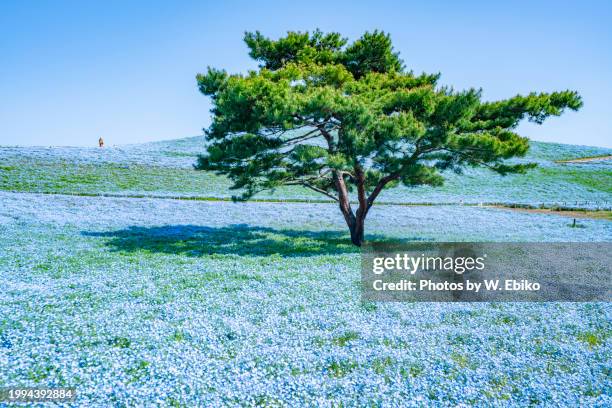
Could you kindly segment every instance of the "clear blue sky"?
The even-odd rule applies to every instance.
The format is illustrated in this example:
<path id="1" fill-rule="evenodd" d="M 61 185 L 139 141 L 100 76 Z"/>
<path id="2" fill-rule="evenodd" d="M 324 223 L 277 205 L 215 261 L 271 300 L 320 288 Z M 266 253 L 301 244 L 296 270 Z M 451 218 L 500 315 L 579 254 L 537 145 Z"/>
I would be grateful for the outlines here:
<path id="1" fill-rule="evenodd" d="M 337 31 L 353 40 L 366 30 L 382 29 L 390 33 L 407 66 L 417 72 L 442 72 L 441 82 L 457 88 L 483 87 L 485 99 L 503 98 L 530 91 L 579 90 L 586 104 L 581 111 L 551 119 L 542 126 L 522 125 L 519 132 L 536 140 L 612 147 L 612 2 L 515 1 L 408 2 L 308 1 L 297 2 L 231 1 L 159 1 L 3 1 L 0 5 L 0 145 L 95 145 L 100 135 L 111 145 L 177 138 L 201 134 L 201 129 L 210 123 L 209 100 L 197 92 L 194 76 L 208 65 L 236 72 L 255 67 L 242 41 L 244 30 L 258 30 L 275 38 L 288 30 L 311 30 L 318 27 L 325 31 Z"/>

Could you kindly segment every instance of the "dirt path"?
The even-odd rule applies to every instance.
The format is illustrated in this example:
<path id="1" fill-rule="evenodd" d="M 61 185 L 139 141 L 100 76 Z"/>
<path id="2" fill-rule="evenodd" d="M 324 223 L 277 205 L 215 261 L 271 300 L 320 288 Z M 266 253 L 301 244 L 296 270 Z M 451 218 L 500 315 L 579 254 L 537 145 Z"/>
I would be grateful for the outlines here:
<path id="1" fill-rule="evenodd" d="M 612 155 L 609 155 L 605 156 L 597 156 L 580 158 L 565 160 L 558 160 L 555 162 L 560 163 L 580 163 L 596 161 L 608 160 L 612 160 Z"/>
<path id="2" fill-rule="evenodd" d="M 565 210 L 561 211 L 557 210 L 545 209 L 536 209 L 520 208 L 503 206 L 497 205 L 493 205 L 488 207 L 521 212 L 535 213 L 539 213 L 557 215 L 564 216 L 570 218 L 604 219 L 607 220 L 612 221 L 612 211 L 606 210 L 587 210 L 583 211 Z"/>

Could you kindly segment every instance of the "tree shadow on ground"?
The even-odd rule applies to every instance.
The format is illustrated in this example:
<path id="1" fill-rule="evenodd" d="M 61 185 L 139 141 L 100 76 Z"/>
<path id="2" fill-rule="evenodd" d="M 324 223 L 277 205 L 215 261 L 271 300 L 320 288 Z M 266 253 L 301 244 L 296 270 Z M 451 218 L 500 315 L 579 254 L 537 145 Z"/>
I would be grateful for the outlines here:
<path id="1" fill-rule="evenodd" d="M 132 226 L 121 230 L 101 232 L 83 231 L 84 236 L 111 238 L 104 243 L 116 252 L 141 252 L 179 254 L 195 257 L 216 254 L 232 254 L 248 256 L 266 256 L 277 254 L 287 257 L 295 257 L 350 253 L 357 253 L 359 249 L 351 244 L 348 233 L 337 231 L 315 231 L 292 230 L 236 224 L 223 227 L 210 227 L 191 225 L 178 225 L 151 227 Z M 387 240 L 382 236 L 369 235 L 368 239 Z"/>

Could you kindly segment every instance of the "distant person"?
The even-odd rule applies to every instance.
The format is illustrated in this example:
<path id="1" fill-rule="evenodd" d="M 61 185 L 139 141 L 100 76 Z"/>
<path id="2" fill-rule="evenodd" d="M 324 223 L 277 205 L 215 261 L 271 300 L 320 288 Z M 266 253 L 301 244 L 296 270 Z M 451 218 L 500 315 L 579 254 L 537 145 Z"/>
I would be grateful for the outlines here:
<path id="1" fill-rule="evenodd" d="M 100 137 L 98 141 L 100 149 L 101 148 L 105 147 L 104 146 L 104 141 L 102 137 Z"/>

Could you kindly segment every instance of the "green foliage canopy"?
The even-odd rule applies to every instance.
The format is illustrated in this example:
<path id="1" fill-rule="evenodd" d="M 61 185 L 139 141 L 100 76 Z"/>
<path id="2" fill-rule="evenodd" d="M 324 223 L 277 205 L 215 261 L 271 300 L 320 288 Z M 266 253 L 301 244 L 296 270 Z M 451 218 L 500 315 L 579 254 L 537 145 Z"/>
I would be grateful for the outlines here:
<path id="1" fill-rule="evenodd" d="M 442 184 L 444 170 L 460 171 L 467 166 L 484 166 L 500 174 L 523 172 L 532 164 L 509 164 L 506 159 L 526 155 L 529 140 L 514 131 L 523 118 L 541 124 L 547 117 L 560 115 L 566 109 L 578 110 L 583 103 L 577 92 L 532 93 L 494 102 L 482 101 L 480 89 L 458 91 L 438 84 L 440 74 L 416 74 L 406 70 L 388 35 L 379 31 L 367 33 L 351 44 L 338 33 L 290 32 L 283 38 L 272 40 L 257 32 L 244 34 L 250 56 L 260 63 L 259 69 L 243 74 L 231 74 L 210 67 L 205 74 L 197 74 L 198 89 L 213 100 L 213 122 L 206 132 L 210 142 L 206 154 L 199 157 L 197 168 L 228 175 L 234 182 L 233 188 L 242 189 L 241 199 L 247 199 L 259 191 L 285 185 L 301 185 L 337 200 L 351 230 L 365 215 L 382 189 L 400 182 L 408 186 Z M 351 210 L 349 194 L 356 189 L 359 206 L 356 214 Z"/>

